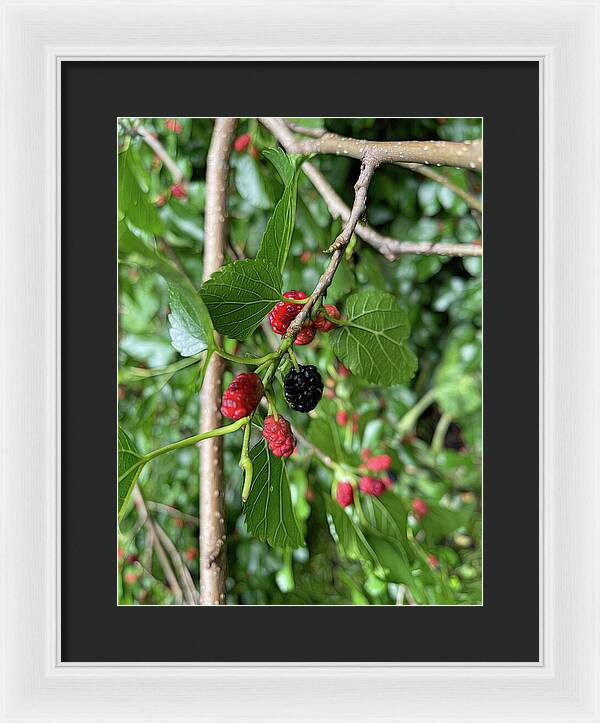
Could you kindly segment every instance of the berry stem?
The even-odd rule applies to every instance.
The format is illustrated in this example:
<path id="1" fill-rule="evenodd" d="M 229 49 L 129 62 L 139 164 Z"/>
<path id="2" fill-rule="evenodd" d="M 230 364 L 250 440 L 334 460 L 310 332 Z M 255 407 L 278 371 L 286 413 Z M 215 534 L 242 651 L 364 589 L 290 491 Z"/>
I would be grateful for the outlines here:
<path id="1" fill-rule="evenodd" d="M 272 352 L 261 357 L 241 357 L 227 352 L 220 348 L 214 349 L 218 355 L 225 359 L 236 363 L 250 365 L 258 365 L 259 367 L 271 361 L 277 357 L 277 352 Z"/>
<path id="2" fill-rule="evenodd" d="M 309 299 L 308 298 L 302 299 L 298 299 L 286 297 L 283 295 L 281 295 L 281 299 L 287 304 L 291 304 L 290 303 L 294 304 L 303 305 L 307 303 Z"/>
<path id="3" fill-rule="evenodd" d="M 299 366 L 297 360 L 293 351 L 290 347 L 287 351 L 293 365 L 296 371 L 299 371 Z"/>
<path id="4" fill-rule="evenodd" d="M 210 438 L 222 436 L 237 431 L 249 421 L 249 417 L 246 416 L 229 425 L 213 429 L 178 441 L 153 451 L 143 457 L 144 463 L 149 461 L 161 455 L 171 451 L 189 446 Z"/>
<path id="5" fill-rule="evenodd" d="M 242 500 L 245 504 L 247 500 L 251 489 L 253 474 L 253 465 L 249 455 L 249 447 L 251 427 L 251 418 L 247 418 L 248 422 L 245 427 L 241 455 L 239 465 L 244 470 L 244 481 L 242 491 Z"/>
<path id="6" fill-rule="evenodd" d="M 278 413 L 277 412 L 275 399 L 273 393 L 271 389 L 265 388 L 264 392 L 266 398 L 268 402 L 268 414 L 273 416 L 276 421 L 279 419 Z"/>
<path id="7" fill-rule="evenodd" d="M 318 312 L 326 319 L 332 323 L 336 325 L 346 325 L 349 323 L 347 320 L 337 319 L 328 314 L 324 307 Z"/>

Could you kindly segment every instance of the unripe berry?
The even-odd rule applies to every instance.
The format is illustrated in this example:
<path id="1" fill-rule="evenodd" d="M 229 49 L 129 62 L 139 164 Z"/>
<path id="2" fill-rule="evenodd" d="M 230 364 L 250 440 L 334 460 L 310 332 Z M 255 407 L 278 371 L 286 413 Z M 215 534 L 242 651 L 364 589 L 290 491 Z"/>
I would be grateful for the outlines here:
<path id="1" fill-rule="evenodd" d="M 307 320 L 304 324 L 302 328 L 296 337 L 294 341 L 294 345 L 302 346 L 310 343 L 314 338 L 316 334 L 316 329 L 314 325 L 311 321 Z"/>
<path id="2" fill-rule="evenodd" d="M 343 363 L 339 362 L 337 370 L 338 374 L 342 377 L 346 377 L 350 375 L 350 371 Z"/>
<path id="3" fill-rule="evenodd" d="M 290 324 L 300 312 L 302 308 L 302 304 L 297 304 L 281 301 L 279 301 L 268 315 L 269 321 L 274 332 L 279 335 L 284 335 Z M 284 298 L 301 300 L 308 298 L 304 292 L 292 290 L 283 294 Z"/>
<path id="4" fill-rule="evenodd" d="M 241 153 L 247 148 L 251 141 L 251 137 L 249 133 L 245 133 L 240 135 L 235 139 L 234 144 L 234 148 L 236 152 Z"/>
<path id="5" fill-rule="evenodd" d="M 339 426 L 346 426 L 346 425 L 348 421 L 348 414 L 346 410 L 341 409 L 336 412 L 336 421 Z"/>
<path id="6" fill-rule="evenodd" d="M 182 124 L 174 118 L 168 118 L 164 120 L 164 125 L 166 129 L 177 134 L 179 134 L 182 132 L 183 128 Z"/>
<path id="7" fill-rule="evenodd" d="M 428 554 L 427 557 L 428 562 L 430 566 L 434 569 L 439 569 L 439 562 L 437 558 L 434 554 Z"/>
<path id="8" fill-rule="evenodd" d="M 363 448 L 362 450 L 361 448 L 360 456 L 363 462 L 366 462 L 372 457 L 372 453 L 371 449 L 367 448 Z"/>
<path id="9" fill-rule="evenodd" d="M 336 324 L 328 320 L 320 310 L 315 319 L 314 323 L 318 330 L 324 332 L 328 332 L 336 328 Z M 333 318 L 338 320 L 341 318 L 341 314 L 337 308 L 333 305 L 325 304 L 324 308 L 327 314 Z"/>
<path id="10" fill-rule="evenodd" d="M 378 455 L 370 457 L 368 460 L 367 458 L 366 464 L 367 468 L 371 471 L 383 471 L 389 469 L 391 465 L 392 461 L 390 455 Z"/>
<path id="11" fill-rule="evenodd" d="M 171 186 L 171 192 L 172 196 L 178 199 L 185 199 L 187 196 L 187 192 L 184 185 L 181 183 L 176 183 Z"/>
<path id="12" fill-rule="evenodd" d="M 353 490 L 352 485 L 348 482 L 343 481 L 338 484 L 336 492 L 336 499 L 340 506 L 344 508 L 352 504 L 353 502 Z"/>
<path id="13" fill-rule="evenodd" d="M 252 413 L 256 408 L 263 394 L 263 386 L 259 377 L 253 373 L 243 373 L 236 376 L 224 393 L 221 408 L 221 412 L 224 416 L 234 420 L 238 420 Z"/>
<path id="14" fill-rule="evenodd" d="M 373 496 L 378 496 L 382 495 L 386 488 L 384 484 L 381 480 L 367 476 L 362 476 L 359 481 L 359 489 L 366 494 Z"/>
<path id="15" fill-rule="evenodd" d="M 289 422 L 281 416 L 276 420 L 273 416 L 266 416 L 263 427 L 263 436 L 268 442 L 269 448 L 274 455 L 280 457 L 289 457 L 294 451 L 296 441 L 292 432 Z"/>
<path id="16" fill-rule="evenodd" d="M 185 552 L 186 560 L 191 561 L 195 560 L 198 555 L 198 549 L 193 547 L 189 547 Z"/>
<path id="17" fill-rule="evenodd" d="M 414 516 L 417 521 L 419 521 L 426 515 L 428 511 L 428 507 L 427 503 L 423 500 L 419 498 L 415 498 L 412 502 L 412 507 Z"/>
<path id="18" fill-rule="evenodd" d="M 389 477 L 385 476 L 381 478 L 381 480 L 386 488 L 387 489 L 391 488 L 393 484 L 393 480 Z"/>
<path id="19" fill-rule="evenodd" d="M 159 194 L 155 200 L 155 204 L 157 207 L 161 207 L 165 205 L 166 201 L 166 195 L 164 194 Z"/>

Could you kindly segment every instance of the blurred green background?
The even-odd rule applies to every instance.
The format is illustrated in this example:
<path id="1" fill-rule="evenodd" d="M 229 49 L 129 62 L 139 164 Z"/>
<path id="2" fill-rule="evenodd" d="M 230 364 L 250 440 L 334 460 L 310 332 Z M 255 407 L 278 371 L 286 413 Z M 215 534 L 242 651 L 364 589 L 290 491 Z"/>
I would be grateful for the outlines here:
<path id="1" fill-rule="evenodd" d="M 350 258 L 340 267 L 326 300 L 341 307 L 350 291 L 371 287 L 393 293 L 413 324 L 409 343 L 419 359 L 418 373 L 408 385 L 380 389 L 344 375 L 330 349 L 327 334 L 319 334 L 312 345 L 296 348 L 300 363 L 317 365 L 326 383 L 326 395 L 311 417 L 290 412 L 292 423 L 325 454 L 358 455 L 363 448 L 392 456 L 392 490 L 409 513 L 416 497 L 425 501 L 429 512 L 420 520 L 408 514 L 408 534 L 418 552 L 413 562 L 409 586 L 394 571 L 383 580 L 360 561 L 343 554 L 332 533 L 323 500 L 332 486 L 332 474 L 302 440 L 287 465 L 296 515 L 305 531 L 306 547 L 293 551 L 278 551 L 248 535 L 241 513 L 239 459 L 241 434 L 224 437 L 224 453 L 228 539 L 227 604 L 481 604 L 481 344 L 482 266 L 480 257 L 456 258 L 406 255 L 391 263 L 358 239 Z M 184 366 L 170 343 L 167 324 L 168 294 L 163 278 L 129 262 L 125 252 L 119 265 L 119 421 L 144 452 L 198 432 L 199 411 L 195 366 Z M 119 145 L 131 148 L 165 228 L 157 246 L 183 269 L 197 288 L 201 285 L 206 158 L 213 126 L 212 119 L 175 119 L 176 124 L 153 118 L 140 120 L 160 139 L 189 182 L 187 199 L 177 199 L 170 194 L 171 176 L 141 138 L 129 133 L 132 118 L 119 120 Z M 444 186 L 402 167 L 387 165 L 378 170 L 369 189 L 367 215 L 370 226 L 400 240 L 463 243 L 480 240 L 482 231 L 465 202 Z M 240 119 L 238 134 L 250 133 L 253 141 L 241 152 L 232 152 L 228 195 L 231 244 L 228 261 L 242 255 L 253 258 L 282 187 L 273 168 L 259 153 L 278 144 L 254 119 Z M 174 544 L 198 587 L 198 453 L 194 447 L 162 456 L 144 469 L 141 485 L 148 510 Z M 341 229 L 310 182 L 300 173 L 296 222 L 284 288 L 312 291 L 329 258 L 322 253 Z M 120 604 L 173 604 L 174 596 L 154 555 L 137 506 L 130 504 L 120 528 L 118 542 L 118 599 Z M 464 140 L 481 138 L 481 119 L 456 118 L 396 119 L 296 119 L 345 135 L 376 140 Z M 312 159 L 340 195 L 350 206 L 360 162 L 346 157 L 322 156 Z M 230 342 L 229 351 L 261 355 L 271 350 L 278 339 L 261 327 L 240 349 Z M 481 190 L 481 176 L 465 169 L 437 169 L 477 196 Z M 340 427 L 335 417 L 341 409 L 348 413 L 349 423 Z M 224 384 L 244 368 L 229 364 Z"/>

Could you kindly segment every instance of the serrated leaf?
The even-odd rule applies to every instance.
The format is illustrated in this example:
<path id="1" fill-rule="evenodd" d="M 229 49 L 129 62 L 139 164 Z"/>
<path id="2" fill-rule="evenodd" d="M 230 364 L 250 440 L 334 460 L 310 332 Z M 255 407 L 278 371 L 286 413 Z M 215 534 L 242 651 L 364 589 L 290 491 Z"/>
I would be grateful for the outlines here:
<path id="1" fill-rule="evenodd" d="M 212 319 L 214 327 L 221 334 L 241 341 L 248 338 L 274 306 L 281 298 L 282 277 L 278 269 L 268 262 L 256 260 L 242 260 L 226 265 L 213 274 L 201 287 L 200 292 Z"/>
<path id="2" fill-rule="evenodd" d="M 282 273 L 284 270 L 289 252 L 295 222 L 298 176 L 300 164 L 297 160 L 292 160 L 282 152 L 274 151 L 270 154 L 264 153 L 273 164 L 285 183 L 284 191 L 275 208 L 267 224 L 256 259 L 269 262 Z"/>
<path id="3" fill-rule="evenodd" d="M 184 357 L 197 355 L 206 350 L 210 352 L 214 349 L 214 337 L 211 317 L 200 295 L 195 293 L 190 293 L 184 288 L 169 284 L 169 304 L 171 312 L 168 317 L 170 326 L 169 333 L 173 347 Z"/>
<path id="4" fill-rule="evenodd" d="M 131 148 L 119 153 L 118 160 L 118 207 L 120 220 L 125 219 L 136 227 L 145 232 L 158 235 L 162 229 L 162 224 L 157 211 L 150 199 L 148 193 L 142 189 L 135 174 Z"/>
<path id="5" fill-rule="evenodd" d="M 248 499 L 243 508 L 248 532 L 269 545 L 280 548 L 297 548 L 305 545 L 293 509 L 288 478 L 283 459 L 275 456 L 268 450 L 265 440 L 261 440 L 248 452 L 253 464 L 253 481 Z"/>
<path id="6" fill-rule="evenodd" d="M 346 307 L 347 323 L 330 332 L 330 341 L 335 355 L 357 376 L 371 383 L 387 386 L 407 382 L 414 374 L 418 365 L 416 357 L 405 343 L 410 333 L 410 326 L 407 315 L 398 305 L 393 295 L 385 292 L 373 291 L 355 293 L 348 298 Z"/>
<path id="7" fill-rule="evenodd" d="M 139 453 L 132 440 L 123 429 L 119 427 L 118 432 L 118 518 L 120 522 L 124 512 L 128 501 L 145 463 L 143 456 Z"/>

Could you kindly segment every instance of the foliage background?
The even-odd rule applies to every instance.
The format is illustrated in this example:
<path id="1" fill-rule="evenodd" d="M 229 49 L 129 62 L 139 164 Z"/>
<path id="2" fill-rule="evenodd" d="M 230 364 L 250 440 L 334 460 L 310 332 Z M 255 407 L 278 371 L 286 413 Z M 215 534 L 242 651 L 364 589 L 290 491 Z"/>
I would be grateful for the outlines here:
<path id="1" fill-rule="evenodd" d="M 307 439 L 331 456 L 355 458 L 363 447 L 393 456 L 393 491 L 408 511 L 414 498 L 425 499 L 430 510 L 421 522 L 408 515 L 409 536 L 424 553 L 436 556 L 438 567 L 416 559 L 407 591 L 400 574 L 382 580 L 358 560 L 348 559 L 332 535 L 325 505 L 332 483 L 332 472 L 321 464 L 310 447 L 300 442 L 288 466 L 294 508 L 305 533 L 306 547 L 293 551 L 278 551 L 248 535 L 241 513 L 239 460 L 241 433 L 224 437 L 224 451 L 228 539 L 227 604 L 389 604 L 417 602 L 421 604 L 477 604 L 481 602 L 481 336 L 482 278 L 481 259 L 407 255 L 391 263 L 359 241 L 350 257 L 338 271 L 326 301 L 340 304 L 352 290 L 375 288 L 393 293 L 407 312 L 412 324 L 410 343 L 420 362 L 416 377 L 408 384 L 379 390 L 350 376 L 340 376 L 326 333 L 296 352 L 301 363 L 317 365 L 330 391 L 311 416 L 286 413 Z M 141 450 L 148 451 L 197 432 L 199 412 L 195 365 L 181 368 L 181 359 L 170 344 L 167 320 L 169 295 L 163 278 L 131 263 L 126 249 L 119 250 L 119 420 Z M 162 119 L 143 119 L 144 126 L 156 133 L 189 182 L 188 199 L 169 198 L 170 176 L 139 137 L 128 137 L 128 118 L 119 123 L 119 145 L 128 145 L 152 198 L 168 197 L 158 211 L 162 226 L 158 247 L 182 268 L 197 288 L 201 286 L 206 158 L 214 121 L 180 118 L 181 133 L 169 132 Z M 377 171 L 369 190 L 367 213 L 369 225 L 400 240 L 472 242 L 482 234 L 466 203 L 441 185 L 403 168 L 386 164 Z M 140 484 L 150 511 L 172 540 L 198 585 L 198 455 L 195 447 L 162 456 L 145 467 Z M 239 133 L 250 132 L 256 152 L 233 153 L 229 191 L 231 261 L 240 252 L 253 259 L 281 186 L 271 165 L 260 156 L 261 150 L 278 144 L 254 119 L 240 119 Z M 340 230 L 310 182 L 300 173 L 297 215 L 290 257 L 284 276 L 284 288 L 311 291 L 329 259 L 322 253 Z M 135 505 L 130 505 L 120 527 L 118 545 L 118 598 L 120 604 L 171 604 L 174 598 L 154 557 Z M 389 119 L 303 119 L 344 135 L 375 140 L 464 140 L 482 137 L 480 119 Z M 350 206 L 360 162 L 344 157 L 322 156 L 312 160 Z M 277 340 L 261 327 L 242 350 L 259 356 L 270 351 Z M 461 169 L 443 169 L 455 183 L 476 193 L 481 191 L 479 175 Z M 336 411 L 357 413 L 358 430 L 336 424 Z M 229 365 L 224 384 L 243 368 Z M 167 366 L 168 373 L 154 374 Z"/>

